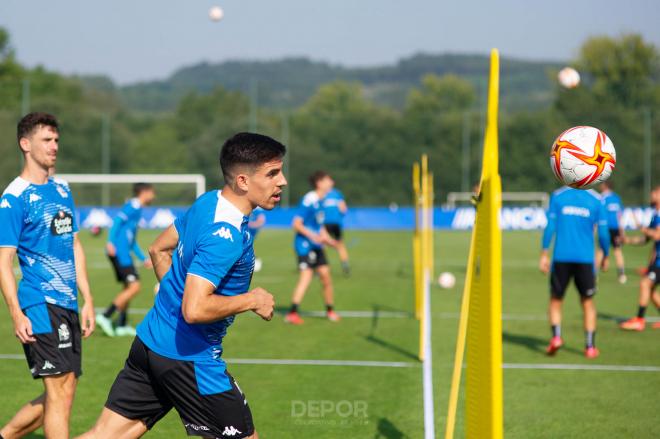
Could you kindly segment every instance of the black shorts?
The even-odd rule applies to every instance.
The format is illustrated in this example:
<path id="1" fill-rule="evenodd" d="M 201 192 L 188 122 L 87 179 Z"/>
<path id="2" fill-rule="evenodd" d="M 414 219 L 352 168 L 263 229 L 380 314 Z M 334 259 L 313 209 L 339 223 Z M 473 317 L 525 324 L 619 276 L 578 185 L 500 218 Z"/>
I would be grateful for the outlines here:
<path id="1" fill-rule="evenodd" d="M 654 288 L 660 285 L 660 267 L 654 265 L 650 265 L 648 268 L 647 275 L 646 273 L 647 278 L 654 282 L 653 287 Z"/>
<path id="2" fill-rule="evenodd" d="M 119 265 L 118 259 L 114 256 L 110 256 L 108 255 L 114 270 L 117 281 L 126 284 L 134 282 L 140 279 L 137 271 L 134 265 L 124 266 Z"/>
<path id="3" fill-rule="evenodd" d="M 611 229 L 609 230 L 610 236 L 610 242 L 612 247 L 615 248 L 620 248 L 622 245 L 623 237 L 619 229 Z"/>
<path id="4" fill-rule="evenodd" d="M 160 356 L 148 348 L 137 336 L 133 343 L 124 367 L 119 373 L 111 389 L 105 407 L 129 419 L 139 419 L 150 429 L 174 407 L 177 411 L 189 436 L 244 438 L 253 435 L 254 429 L 251 412 L 244 395 L 231 375 L 225 370 L 224 363 L 217 361 L 209 367 L 205 362 L 203 367 L 198 362 L 176 360 Z M 224 385 L 227 390 L 217 393 L 209 393 L 208 386 Z"/>
<path id="5" fill-rule="evenodd" d="M 312 249 L 305 256 L 298 255 L 298 266 L 299 270 L 304 270 L 309 268 L 314 269 L 328 264 L 327 259 L 325 253 L 323 249 Z"/>
<path id="6" fill-rule="evenodd" d="M 45 303 L 28 307 L 23 311 L 31 321 L 33 333 L 37 342 L 22 345 L 32 376 L 36 379 L 54 375 L 59 375 L 73 372 L 77 378 L 82 375 L 81 364 L 82 345 L 81 340 L 81 331 L 78 312 L 54 305 Z"/>
<path id="7" fill-rule="evenodd" d="M 572 277 L 581 297 L 586 298 L 593 297 L 596 293 L 596 283 L 594 267 L 593 263 L 581 263 L 559 262 L 554 262 L 552 266 L 552 270 L 550 278 L 550 288 L 552 297 L 559 299 L 563 298 Z"/>
<path id="8" fill-rule="evenodd" d="M 324 225 L 329 235 L 334 239 L 338 241 L 341 241 L 343 237 L 343 229 L 341 225 L 339 224 L 326 224 Z"/>

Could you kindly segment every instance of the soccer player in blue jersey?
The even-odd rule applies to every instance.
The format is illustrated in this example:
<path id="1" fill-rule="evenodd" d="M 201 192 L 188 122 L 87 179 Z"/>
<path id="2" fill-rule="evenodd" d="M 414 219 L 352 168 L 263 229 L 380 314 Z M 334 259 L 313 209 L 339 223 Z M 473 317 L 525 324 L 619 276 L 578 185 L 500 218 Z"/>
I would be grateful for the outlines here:
<path id="1" fill-rule="evenodd" d="M 347 205 L 342 192 L 336 189 L 334 180 L 329 177 L 332 182 L 332 188 L 323 199 L 322 204 L 324 215 L 324 225 L 329 234 L 336 241 L 335 248 L 337 249 L 343 272 L 346 276 L 350 275 L 349 255 L 343 239 L 343 221 L 348 209 Z"/>
<path id="2" fill-rule="evenodd" d="M 297 256 L 300 275 L 292 296 L 292 304 L 290 310 L 285 317 L 286 322 L 297 325 L 304 323 L 298 312 L 299 306 L 316 272 L 319 277 L 323 287 L 323 293 L 326 306 L 326 315 L 329 320 L 335 322 L 340 320 L 340 316 L 334 311 L 334 293 L 330 270 L 323 247 L 325 245 L 335 246 L 336 242 L 328 233 L 324 226 L 323 210 L 321 204 L 323 199 L 332 188 L 332 180 L 328 174 L 322 171 L 318 171 L 310 176 L 310 184 L 314 189 L 306 194 L 302 199 L 293 220 L 293 228 L 296 233 L 294 240 L 294 248 Z"/>
<path id="3" fill-rule="evenodd" d="M 138 273 L 131 257 L 132 252 L 146 268 L 151 268 L 151 261 L 142 251 L 137 241 L 138 226 L 142 216 L 142 208 L 151 204 L 155 197 L 155 191 L 152 185 L 147 183 L 136 183 L 133 187 L 134 197 L 127 201 L 114 219 L 106 246 L 106 253 L 113 267 L 117 281 L 123 283 L 123 288 L 113 300 L 104 313 L 96 315 L 97 325 L 109 336 L 136 336 L 136 330 L 127 324 L 127 309 L 131 300 L 139 293 L 141 287 Z M 113 327 L 111 318 L 115 311 L 119 311 L 116 327 Z"/>
<path id="4" fill-rule="evenodd" d="M 594 261 L 595 250 L 594 229 L 597 227 L 599 242 L 604 254 L 601 267 L 607 268 L 609 251 L 609 236 L 604 202 L 597 192 L 590 190 L 581 190 L 565 187 L 557 190 L 552 194 L 548 215 L 548 222 L 543 235 L 539 268 L 545 274 L 550 273 L 550 292 L 549 317 L 552 333 L 552 338 L 546 351 L 548 355 L 554 355 L 563 344 L 561 334 L 562 304 L 566 289 L 571 279 L 573 279 L 580 295 L 584 315 L 585 347 L 585 357 L 594 359 L 600 354 L 595 344 L 596 320 L 597 316 L 593 298 L 596 293 L 596 283 Z M 548 252 L 554 236 L 554 246 L 551 264 Z"/>
<path id="5" fill-rule="evenodd" d="M 84 253 L 78 237 L 78 229 L 74 214 L 74 202 L 67 183 L 48 176 L 55 165 L 59 147 L 59 130 L 57 120 L 51 115 L 43 113 L 30 113 L 21 119 L 17 128 L 17 139 L 24 158 L 24 166 L 21 174 L 4 190 L 0 203 L 0 285 L 13 322 L 15 335 L 22 344 L 32 376 L 43 381 L 45 392 L 21 408 L 9 423 L 0 430 L 0 437 L 7 438 L 21 437 L 43 426 L 46 438 L 68 438 L 70 412 L 78 379 L 81 374 L 81 337 L 87 338 L 94 331 L 94 309 L 87 276 Z M 18 287 L 13 269 L 14 256 L 18 256 L 22 277 Z M 77 295 L 79 289 L 85 301 L 79 316 Z"/>
<path id="6" fill-rule="evenodd" d="M 644 331 L 646 324 L 645 313 L 651 299 L 660 313 L 660 295 L 656 290 L 660 282 L 660 185 L 654 188 L 651 193 L 651 204 L 655 210 L 651 222 L 648 227 L 641 227 L 642 236 L 626 237 L 626 244 L 644 244 L 654 240 L 654 252 L 645 276 L 641 279 L 639 289 L 639 304 L 638 311 L 636 316 L 620 324 L 621 329 L 633 331 Z M 660 321 L 653 324 L 653 329 L 660 329 Z"/>
<path id="7" fill-rule="evenodd" d="M 627 279 L 625 272 L 624 258 L 622 248 L 625 238 L 624 230 L 621 221 L 621 216 L 623 212 L 623 204 L 619 195 L 614 192 L 611 181 L 607 181 L 600 184 L 599 190 L 604 201 L 607 214 L 608 230 L 609 228 L 611 250 L 614 256 L 617 269 L 617 276 L 618 282 L 622 284 L 626 283 Z M 603 255 L 601 250 L 599 250 L 597 260 L 600 261 Z"/>
<path id="8" fill-rule="evenodd" d="M 208 192 L 197 199 L 190 209 L 159 236 L 149 249 L 156 275 L 160 281 L 160 288 L 153 307 L 139 326 L 125 366 L 115 380 L 102 413 L 93 429 L 81 437 L 94 439 L 139 438 L 174 407 L 177 411 L 188 435 L 207 437 L 257 438 L 250 409 L 242 392 L 228 371 L 222 357 L 222 341 L 237 314 L 252 311 L 267 321 L 272 318 L 274 303 L 273 296 L 261 288 L 249 290 L 254 264 L 253 239 L 247 228 L 249 214 L 258 206 L 270 210 L 279 202 L 282 189 L 287 183 L 281 169 L 286 147 L 269 137 L 248 133 L 240 133 L 227 140 L 221 149 L 220 163 L 225 182 L 223 189 Z"/>

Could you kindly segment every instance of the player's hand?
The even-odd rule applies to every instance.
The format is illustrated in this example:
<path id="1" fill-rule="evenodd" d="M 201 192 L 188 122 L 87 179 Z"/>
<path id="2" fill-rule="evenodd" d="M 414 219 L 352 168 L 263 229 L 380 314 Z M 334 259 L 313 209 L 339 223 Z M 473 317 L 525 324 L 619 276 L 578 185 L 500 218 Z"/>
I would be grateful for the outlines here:
<path id="1" fill-rule="evenodd" d="M 111 243 L 107 242 L 109 243 L 106 243 L 106 252 L 108 255 L 109 256 L 114 257 L 116 254 L 116 250 L 115 246 Z"/>
<path id="2" fill-rule="evenodd" d="M 604 256 L 601 262 L 601 271 L 605 272 L 608 270 L 609 266 L 609 258 L 608 256 Z"/>
<path id="3" fill-rule="evenodd" d="M 269 293 L 263 288 L 258 287 L 250 291 L 253 296 L 255 301 L 255 305 L 253 311 L 263 319 L 269 321 L 272 319 L 274 310 L 274 304 L 275 304 L 273 295 Z"/>
<path id="4" fill-rule="evenodd" d="M 309 238 L 312 242 L 318 245 L 322 245 L 324 244 L 324 240 L 322 236 L 319 234 L 312 234 Z"/>
<path id="5" fill-rule="evenodd" d="M 83 306 L 80 313 L 81 321 L 82 332 L 83 338 L 87 338 L 94 332 L 95 328 L 95 311 L 92 303 L 86 302 Z"/>
<path id="6" fill-rule="evenodd" d="M 549 257 L 546 253 L 542 253 L 542 254 L 539 261 L 539 269 L 542 273 L 547 275 L 549 273 L 550 269 L 550 261 Z"/>
<path id="7" fill-rule="evenodd" d="M 36 339 L 33 334 L 31 322 L 27 316 L 23 312 L 19 311 L 13 317 L 15 334 L 22 344 L 27 344 L 36 342 Z"/>
<path id="8" fill-rule="evenodd" d="M 143 264 L 145 268 L 149 269 L 153 268 L 153 264 L 150 258 L 148 258 L 144 260 Z"/>

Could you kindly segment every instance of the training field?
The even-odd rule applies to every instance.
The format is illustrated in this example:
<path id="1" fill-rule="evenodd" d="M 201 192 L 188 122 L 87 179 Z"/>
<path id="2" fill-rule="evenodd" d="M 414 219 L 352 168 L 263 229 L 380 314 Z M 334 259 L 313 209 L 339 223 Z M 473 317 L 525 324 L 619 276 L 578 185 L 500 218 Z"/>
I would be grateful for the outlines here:
<path id="1" fill-rule="evenodd" d="M 354 274 L 347 280 L 335 268 L 336 300 L 338 311 L 357 311 L 336 324 L 309 315 L 301 328 L 283 324 L 281 312 L 287 308 L 296 276 L 290 231 L 264 230 L 256 241 L 257 255 L 264 260 L 263 270 L 255 275 L 253 286 L 263 286 L 275 295 L 279 313 L 268 323 L 249 313 L 238 318 L 223 344 L 229 368 L 246 394 L 261 438 L 422 438 L 422 369 L 417 360 L 418 324 L 410 315 L 413 305 L 410 232 L 349 232 L 347 236 Z M 625 334 L 616 327 L 616 318 L 631 315 L 636 309 L 638 279 L 633 268 L 643 264 L 649 248 L 625 248 L 630 280 L 626 286 L 617 285 L 614 271 L 601 275 L 597 304 L 599 311 L 598 345 L 603 355 L 589 362 L 583 356 L 583 338 L 577 292 L 568 291 L 563 329 L 566 346 L 554 359 L 543 354 L 550 332 L 544 315 L 548 296 L 547 279 L 537 271 L 540 236 L 538 232 L 504 232 L 503 312 L 505 437 L 510 438 L 647 438 L 658 437 L 657 417 L 660 412 L 660 330 Z M 436 273 L 447 270 L 456 274 L 459 282 L 453 290 L 432 290 L 434 380 L 436 432 L 443 437 L 459 307 L 469 240 L 467 232 L 436 233 Z M 77 434 L 90 427 L 99 414 L 113 380 L 125 360 L 132 339 L 106 337 L 99 331 L 84 343 L 84 374 L 80 382 L 72 417 L 72 434 Z M 41 384 L 30 377 L 4 305 L 0 312 L 0 422 L 4 424 L 23 403 L 40 392 Z M 82 232 L 96 307 L 105 307 L 118 287 L 103 252 L 104 239 Z M 133 304 L 132 324 L 137 322 L 153 300 L 154 275 L 142 270 L 143 291 Z M 178 438 L 186 435 L 174 410 L 146 437 Z M 303 302 L 302 311 L 323 310 L 318 281 Z M 248 360 L 307 360 L 310 364 L 264 361 L 262 365 Z M 156 234 L 142 231 L 139 238 L 145 246 Z M 463 437 L 462 407 L 457 422 L 457 437 Z M 332 266 L 338 267 L 336 255 L 331 253 Z M 657 317 L 651 308 L 648 315 Z"/>

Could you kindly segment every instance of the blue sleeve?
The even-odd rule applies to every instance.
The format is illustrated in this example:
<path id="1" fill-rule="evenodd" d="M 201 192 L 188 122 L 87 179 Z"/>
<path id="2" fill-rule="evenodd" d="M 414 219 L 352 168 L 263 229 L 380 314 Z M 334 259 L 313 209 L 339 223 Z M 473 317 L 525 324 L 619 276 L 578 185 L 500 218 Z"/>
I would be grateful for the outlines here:
<path id="1" fill-rule="evenodd" d="M 207 280 L 217 288 L 221 281 L 240 257 L 242 253 L 243 240 L 241 235 L 236 228 L 226 223 L 215 223 L 201 232 L 200 237 L 197 242 L 193 258 L 188 269 L 187 274 L 197 276 Z"/>
<path id="2" fill-rule="evenodd" d="M 304 199 L 299 205 L 294 216 L 295 217 L 299 217 L 303 219 L 305 219 L 309 214 L 310 210 L 314 210 L 311 204 L 306 205 Z"/>
<path id="3" fill-rule="evenodd" d="M 109 242 L 114 244 L 116 242 L 117 236 L 118 233 L 123 223 L 126 221 L 125 216 L 123 218 L 119 215 L 116 215 L 113 221 L 113 224 L 109 232 L 108 241 Z"/>
<path id="4" fill-rule="evenodd" d="M 137 258 L 144 262 L 147 259 L 145 255 L 138 244 L 137 239 L 134 240 L 134 241 L 131 249 Z"/>
<path id="5" fill-rule="evenodd" d="M 604 202 L 600 202 L 598 209 L 598 220 L 597 224 L 598 230 L 598 236 L 599 244 L 603 252 L 604 256 L 608 256 L 609 254 L 610 240 L 608 224 L 606 207 Z"/>
<path id="6" fill-rule="evenodd" d="M 21 200 L 12 195 L 6 194 L 0 200 L 0 224 L 3 224 L 0 228 L 0 247 L 18 247 L 20 237 L 23 226 L 23 205 Z"/>
<path id="7" fill-rule="evenodd" d="M 549 249 L 551 243 L 554 236 L 556 230 L 557 210 L 556 202 L 553 196 L 550 201 L 550 205 L 547 214 L 547 224 L 544 231 L 542 241 L 542 249 L 545 250 Z"/>
<path id="8" fill-rule="evenodd" d="M 72 196 L 70 192 L 69 193 L 71 203 L 70 207 L 73 214 L 72 216 L 73 222 L 73 233 L 78 233 L 79 229 L 78 222 L 76 218 L 76 214 L 75 203 Z"/>

